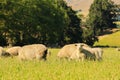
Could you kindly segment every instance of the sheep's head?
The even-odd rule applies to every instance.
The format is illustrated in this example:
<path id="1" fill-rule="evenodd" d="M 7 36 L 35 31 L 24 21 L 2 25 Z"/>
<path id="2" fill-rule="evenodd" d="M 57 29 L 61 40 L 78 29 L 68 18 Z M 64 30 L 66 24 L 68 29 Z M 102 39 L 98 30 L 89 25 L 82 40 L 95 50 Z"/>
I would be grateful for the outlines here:
<path id="1" fill-rule="evenodd" d="M 81 44 L 76 44 L 74 45 L 78 48 L 76 49 L 80 49 L 78 50 L 81 51 L 83 46 L 85 45 Z"/>

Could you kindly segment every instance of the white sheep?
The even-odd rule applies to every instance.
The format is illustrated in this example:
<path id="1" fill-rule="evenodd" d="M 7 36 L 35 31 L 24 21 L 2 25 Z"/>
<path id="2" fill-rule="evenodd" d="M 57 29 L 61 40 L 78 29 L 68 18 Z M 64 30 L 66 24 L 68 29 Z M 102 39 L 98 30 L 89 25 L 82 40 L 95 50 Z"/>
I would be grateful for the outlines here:
<path id="1" fill-rule="evenodd" d="M 83 45 L 79 43 L 75 43 L 77 44 L 70 44 L 66 45 L 59 51 L 57 56 L 60 58 L 66 58 L 70 60 L 73 59 L 81 60 L 80 59 L 83 61 L 85 57 L 85 56 L 82 52 L 81 54 L 81 49 Z"/>
<path id="2" fill-rule="evenodd" d="M 100 60 L 102 59 L 103 50 L 100 48 L 93 48 L 85 46 L 82 47 L 82 52 L 86 55 L 87 59 Z"/>
<path id="3" fill-rule="evenodd" d="M 47 47 L 45 45 L 41 44 L 34 44 L 30 45 L 26 45 L 20 48 L 18 52 L 18 56 L 20 60 L 31 60 L 35 59 L 39 60 L 43 59 L 46 60 L 47 55 L 48 51 Z"/>

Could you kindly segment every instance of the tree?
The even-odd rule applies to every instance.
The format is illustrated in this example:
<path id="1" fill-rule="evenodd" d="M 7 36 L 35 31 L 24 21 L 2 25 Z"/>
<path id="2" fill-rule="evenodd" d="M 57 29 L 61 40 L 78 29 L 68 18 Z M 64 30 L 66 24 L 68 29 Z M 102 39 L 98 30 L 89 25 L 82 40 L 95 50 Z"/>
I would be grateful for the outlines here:
<path id="1" fill-rule="evenodd" d="M 116 21 L 120 21 L 120 4 L 118 5 L 117 3 L 114 8 L 116 16 L 115 16 L 112 18 Z"/>
<path id="2" fill-rule="evenodd" d="M 104 30 L 110 28 L 116 27 L 117 26 L 113 23 L 114 21 L 113 17 L 114 18 L 116 16 L 115 11 L 115 4 L 110 0 L 94 0 L 94 1 L 91 5 L 89 11 L 88 17 L 86 21 L 86 24 L 82 25 L 83 27 L 83 33 L 82 38 L 83 36 L 83 42 L 84 42 L 90 45 L 93 45 L 95 41 L 98 41 L 98 36 L 102 33 L 103 33 Z"/>
<path id="3" fill-rule="evenodd" d="M 81 19 L 77 18 L 79 17 L 77 16 L 75 11 L 74 11 L 70 8 L 68 8 L 67 11 L 70 21 L 70 22 L 66 31 L 66 37 L 70 38 L 70 43 L 73 43 L 82 42 L 82 35 L 81 37 L 82 33 L 82 30 L 80 26 Z"/>
<path id="4" fill-rule="evenodd" d="M 90 6 L 89 13 L 89 19 L 86 21 L 90 24 L 92 31 L 93 29 L 93 34 L 96 35 L 100 35 L 100 33 L 102 33 L 104 29 L 109 28 L 111 28 L 116 27 L 114 23 L 112 22 L 114 21 L 113 18 L 115 15 L 114 7 L 114 3 L 110 0 L 94 0 L 93 4 Z"/>
<path id="5" fill-rule="evenodd" d="M 70 43 L 81 42 L 82 40 L 82 30 L 80 27 L 80 21 L 81 21 L 77 16 L 75 11 L 70 7 L 68 7 L 66 3 L 62 0 L 16 0 L 3 0 L 1 4 L 0 2 L 0 14 L 1 18 L 0 21 L 2 21 L 3 25 L 0 26 L 2 31 L 5 33 L 1 33 L 6 41 L 7 44 L 11 46 L 14 45 L 20 45 L 36 43 L 51 44 L 55 44 L 57 43 L 61 45 L 61 44 Z"/>
<path id="6" fill-rule="evenodd" d="M 40 43 L 46 44 L 50 43 L 51 44 L 56 43 L 60 40 L 61 34 L 62 34 L 65 27 L 67 26 L 68 22 L 66 14 L 63 8 L 59 7 L 58 8 L 58 4 L 56 4 L 56 0 L 53 1 L 49 0 L 22 0 L 24 1 L 18 0 L 3 0 L 0 7 L 2 11 L 1 11 L 0 15 L 4 16 L 2 18 L 2 19 L 4 22 L 4 27 L 2 27 L 2 31 L 3 30 L 5 34 L 4 35 L 6 39 L 6 41 L 9 45 L 22 44 Z"/>
<path id="7" fill-rule="evenodd" d="M 78 17 L 76 13 L 78 13 L 76 11 L 72 10 L 72 8 L 68 6 L 67 5 L 63 0 L 60 0 L 58 1 L 61 6 L 65 9 L 67 14 L 69 18 L 69 22 L 67 27 L 65 28 L 64 33 L 64 42 L 67 43 L 75 43 L 82 42 L 82 30 L 80 26 L 81 19 L 79 18 Z"/>

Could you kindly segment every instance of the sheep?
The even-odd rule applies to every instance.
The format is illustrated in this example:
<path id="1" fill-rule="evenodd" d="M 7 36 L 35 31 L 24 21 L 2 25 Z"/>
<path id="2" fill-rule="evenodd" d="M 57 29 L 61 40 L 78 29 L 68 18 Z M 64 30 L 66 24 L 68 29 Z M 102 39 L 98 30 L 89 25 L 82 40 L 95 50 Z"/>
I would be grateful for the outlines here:
<path id="1" fill-rule="evenodd" d="M 18 46 L 13 46 L 15 47 L 8 48 L 6 51 L 6 53 L 8 53 L 12 56 L 17 56 L 18 54 L 18 50 L 22 47 Z"/>
<path id="2" fill-rule="evenodd" d="M 67 58 L 68 60 L 75 59 L 80 60 L 81 59 L 83 61 L 85 57 L 86 56 L 82 53 L 81 52 L 81 48 L 83 45 L 84 44 L 77 43 L 75 44 L 70 44 L 66 45 L 58 52 L 57 57 L 62 58 Z"/>
<path id="3" fill-rule="evenodd" d="M 87 48 L 87 46 L 83 46 L 82 49 L 81 53 L 82 51 L 86 56 L 87 59 L 94 60 L 101 60 L 102 58 L 103 50 L 100 48 L 92 48 L 88 46 Z"/>
<path id="4" fill-rule="evenodd" d="M 80 58 L 83 62 L 85 58 L 85 54 L 81 52 L 82 45 L 83 47 L 84 45 L 85 44 L 77 43 L 74 45 L 76 46 L 76 50 L 74 51 L 70 57 L 70 59 L 78 59 L 80 62 Z"/>
<path id="5" fill-rule="evenodd" d="M 20 60 L 34 60 L 32 59 L 42 60 L 40 59 L 46 60 L 47 55 L 48 51 L 47 47 L 45 45 L 41 44 L 34 44 L 30 45 L 26 45 L 20 48 L 18 52 L 18 56 Z"/>
<path id="6" fill-rule="evenodd" d="M 95 60 L 95 55 L 93 49 L 92 51 L 90 47 L 83 46 L 81 52 L 85 54 L 86 55 L 86 59 Z"/>

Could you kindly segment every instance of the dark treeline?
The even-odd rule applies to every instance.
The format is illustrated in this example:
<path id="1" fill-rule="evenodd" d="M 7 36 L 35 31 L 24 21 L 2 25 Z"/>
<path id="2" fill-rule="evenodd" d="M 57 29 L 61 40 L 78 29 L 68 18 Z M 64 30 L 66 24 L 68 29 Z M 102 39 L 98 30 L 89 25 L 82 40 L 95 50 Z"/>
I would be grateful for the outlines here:
<path id="1" fill-rule="evenodd" d="M 101 30 L 107 27 L 111 25 L 110 22 L 107 26 L 104 22 L 104 24 L 100 23 L 99 22 L 100 19 L 103 20 L 102 18 L 98 18 L 96 14 L 96 16 L 94 16 L 89 15 L 90 21 L 89 18 L 85 25 L 83 25 L 80 18 L 76 15 L 76 11 L 72 10 L 72 8 L 68 6 L 67 5 L 63 0 L 2 0 L 0 3 L 0 45 L 3 46 L 9 45 L 10 46 L 17 45 L 21 45 L 21 46 L 26 44 L 41 43 L 49 46 L 52 45 L 59 45 L 61 46 L 65 44 L 71 43 L 75 43 L 82 42 L 86 43 L 90 45 L 93 45 L 96 40 L 97 42 L 96 32 L 94 31 L 94 27 L 96 31 L 100 33 L 100 31 L 96 29 L 101 29 Z M 94 14 L 95 15 L 96 12 L 90 9 L 90 14 Z M 105 1 L 105 10 L 108 10 L 106 7 L 109 7 Z M 108 11 L 108 13 L 111 14 L 110 12 L 112 11 L 110 10 Z M 88 26 L 84 28 L 81 27 L 84 26 Z M 92 5 L 91 7 L 95 7 L 93 5 L 95 2 Z M 110 2 L 108 0 L 104 0 L 106 1 Z M 92 18 L 96 18 L 97 19 L 92 19 Z M 94 26 L 93 23 L 96 23 Z M 103 26 L 102 27 L 102 29 L 99 27 Z M 94 21 L 98 21 L 97 23 Z M 110 15 L 107 17 L 112 16 Z M 110 17 L 110 18 L 111 19 L 113 17 Z M 102 13 L 101 11 L 100 15 Z M 99 23 L 99 25 L 96 24 Z M 96 26 L 99 26 L 98 28 Z M 102 5 L 97 5 L 100 6 Z M 106 13 L 105 11 L 103 12 Z M 107 14 L 102 14 L 105 15 Z"/>

